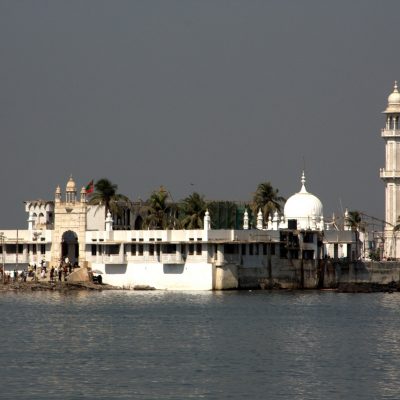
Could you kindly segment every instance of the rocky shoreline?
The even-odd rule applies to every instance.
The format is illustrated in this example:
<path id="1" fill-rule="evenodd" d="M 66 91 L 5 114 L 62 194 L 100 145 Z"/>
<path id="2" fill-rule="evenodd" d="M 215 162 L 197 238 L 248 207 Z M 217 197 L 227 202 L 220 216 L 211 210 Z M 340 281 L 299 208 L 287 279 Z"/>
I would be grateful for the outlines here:
<path id="1" fill-rule="evenodd" d="M 156 290 L 154 287 L 137 285 L 131 289 L 123 288 L 105 284 L 101 284 L 90 282 L 69 282 L 29 281 L 27 282 L 13 282 L 4 284 L 0 282 L 0 292 L 21 292 L 44 291 L 57 291 L 61 292 L 80 291 L 126 290 L 147 291 Z M 392 293 L 400 291 L 400 285 L 394 281 L 387 284 L 367 283 L 344 283 L 335 288 L 329 288 L 319 289 L 322 291 L 330 291 L 340 293 L 378 293 L 376 292 Z M 259 288 L 258 290 L 286 291 L 278 286 L 273 288 Z M 288 291 L 293 291 L 293 289 L 289 289 Z M 249 289 L 241 289 L 245 291 Z"/>
<path id="2" fill-rule="evenodd" d="M 109 285 L 103 284 L 96 284 L 92 282 L 45 282 L 47 281 L 39 282 L 33 282 L 13 282 L 5 284 L 0 283 L 0 292 L 15 291 L 56 291 L 65 292 L 81 290 L 91 291 L 114 290 L 120 290 L 120 288 Z"/>

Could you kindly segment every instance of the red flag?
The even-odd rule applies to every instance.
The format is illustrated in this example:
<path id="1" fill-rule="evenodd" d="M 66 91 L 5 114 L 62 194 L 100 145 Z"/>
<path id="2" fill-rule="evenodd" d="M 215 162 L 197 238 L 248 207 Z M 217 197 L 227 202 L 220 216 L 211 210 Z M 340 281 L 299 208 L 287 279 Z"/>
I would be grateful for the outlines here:
<path id="1" fill-rule="evenodd" d="M 87 185 L 85 188 L 86 190 L 86 194 L 91 194 L 94 190 L 94 183 L 93 178 Z"/>

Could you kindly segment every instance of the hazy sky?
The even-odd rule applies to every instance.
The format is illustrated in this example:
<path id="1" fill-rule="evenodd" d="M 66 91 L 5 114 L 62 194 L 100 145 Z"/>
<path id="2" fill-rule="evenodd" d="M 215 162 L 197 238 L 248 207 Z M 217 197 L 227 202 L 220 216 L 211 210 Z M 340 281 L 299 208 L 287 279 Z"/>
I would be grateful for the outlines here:
<path id="1" fill-rule="evenodd" d="M 195 190 L 209 199 L 249 200 L 260 182 L 269 181 L 286 197 L 298 191 L 304 157 L 308 189 L 322 200 L 326 218 L 346 207 L 383 218 L 384 208 L 384 186 L 379 177 L 379 168 L 384 166 L 384 141 L 379 135 L 384 123 L 383 111 L 395 79 L 400 79 L 399 23 L 400 1 L 298 1 L 251 1 L 186 0 L 132 1 L 42 1 L 0 0 L 0 65 L 1 197 L 0 228 L 27 227 L 23 201 L 40 198 L 53 199 L 57 184 L 64 190 L 69 175 L 73 174 L 79 188 L 93 179 L 106 177 L 118 184 L 120 192 L 134 199 L 145 199 L 162 183 L 177 201 Z"/>

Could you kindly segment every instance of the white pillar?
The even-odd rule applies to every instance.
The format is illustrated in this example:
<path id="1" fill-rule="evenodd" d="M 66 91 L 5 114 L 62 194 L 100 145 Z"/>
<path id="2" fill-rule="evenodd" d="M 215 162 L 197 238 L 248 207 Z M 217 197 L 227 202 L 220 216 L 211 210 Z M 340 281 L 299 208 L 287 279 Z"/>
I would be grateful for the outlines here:
<path id="1" fill-rule="evenodd" d="M 35 220 L 33 216 L 33 212 L 31 211 L 30 210 L 29 216 L 27 221 L 28 223 L 28 230 L 32 231 L 34 228 L 34 224 Z"/>
<path id="2" fill-rule="evenodd" d="M 263 216 L 260 208 L 259 211 L 257 215 L 257 224 L 256 228 L 261 230 L 263 227 Z"/>
<path id="3" fill-rule="evenodd" d="M 108 209 L 107 216 L 105 222 L 105 229 L 108 233 L 109 232 L 113 230 L 113 221 L 112 216 L 109 210 Z"/>
<path id="4" fill-rule="evenodd" d="M 275 211 L 274 216 L 272 222 L 272 229 L 274 230 L 278 230 L 279 218 L 278 213 L 279 212 Z"/>
<path id="5" fill-rule="evenodd" d="M 249 219 L 247 209 L 246 209 L 244 214 L 243 227 L 244 230 L 248 230 L 249 228 Z"/>

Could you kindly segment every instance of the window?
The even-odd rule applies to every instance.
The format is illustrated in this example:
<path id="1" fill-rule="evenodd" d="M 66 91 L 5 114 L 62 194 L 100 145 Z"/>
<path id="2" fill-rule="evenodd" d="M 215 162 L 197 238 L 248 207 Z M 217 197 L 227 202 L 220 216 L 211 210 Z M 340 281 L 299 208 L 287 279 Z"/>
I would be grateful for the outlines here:
<path id="1" fill-rule="evenodd" d="M 16 245 L 12 244 L 6 244 L 5 247 L 6 253 L 11 254 L 15 254 L 16 252 Z"/>
<path id="2" fill-rule="evenodd" d="M 246 244 L 242 244 L 241 247 L 241 251 L 242 255 L 246 255 Z"/>
<path id="3" fill-rule="evenodd" d="M 175 254 L 176 252 L 176 244 L 165 244 L 164 246 L 163 244 L 162 250 L 164 254 Z"/>
<path id="4" fill-rule="evenodd" d="M 124 254 L 126 255 L 128 253 L 130 246 L 129 244 L 124 244 Z"/>
<path id="5" fill-rule="evenodd" d="M 154 251 L 155 247 L 154 244 L 149 244 L 149 255 L 153 256 L 154 255 Z"/>
<path id="6" fill-rule="evenodd" d="M 94 256 L 97 254 L 96 247 L 97 249 L 97 246 L 92 244 L 91 247 L 91 255 Z"/>
<path id="7" fill-rule="evenodd" d="M 314 237 L 313 233 L 309 232 L 306 232 L 303 237 L 303 242 L 306 243 L 313 243 Z"/>
<path id="8" fill-rule="evenodd" d="M 194 253 L 194 244 L 189 244 L 189 255 L 193 255 Z"/>
<path id="9" fill-rule="evenodd" d="M 119 254 L 119 250 L 120 246 L 117 244 L 113 244 L 115 245 L 109 245 L 107 246 L 108 254 L 111 255 L 117 255 Z"/>
<path id="10" fill-rule="evenodd" d="M 41 254 L 45 254 L 46 252 L 46 248 L 45 244 L 41 244 L 40 247 L 41 245 L 41 251 L 40 249 L 41 253 Z"/>
<path id="11" fill-rule="evenodd" d="M 227 254 L 237 254 L 237 246 L 234 244 L 224 244 L 224 253 Z"/>
<path id="12" fill-rule="evenodd" d="M 143 256 L 144 249 L 144 245 L 143 244 L 139 244 L 138 247 L 138 254 L 139 256 Z"/>
<path id="13" fill-rule="evenodd" d="M 253 244 L 251 244 L 253 243 L 249 244 L 249 255 L 253 255 L 254 251 L 253 253 Z"/>
<path id="14" fill-rule="evenodd" d="M 202 253 L 202 245 L 201 243 L 197 243 L 196 246 L 196 253 L 197 255 L 201 255 Z"/>
<path id="15" fill-rule="evenodd" d="M 265 243 L 263 244 L 262 245 L 263 251 L 263 255 L 267 255 L 267 244 Z"/>
<path id="16" fill-rule="evenodd" d="M 136 244 L 131 244 L 131 253 L 132 255 L 136 255 Z"/>

